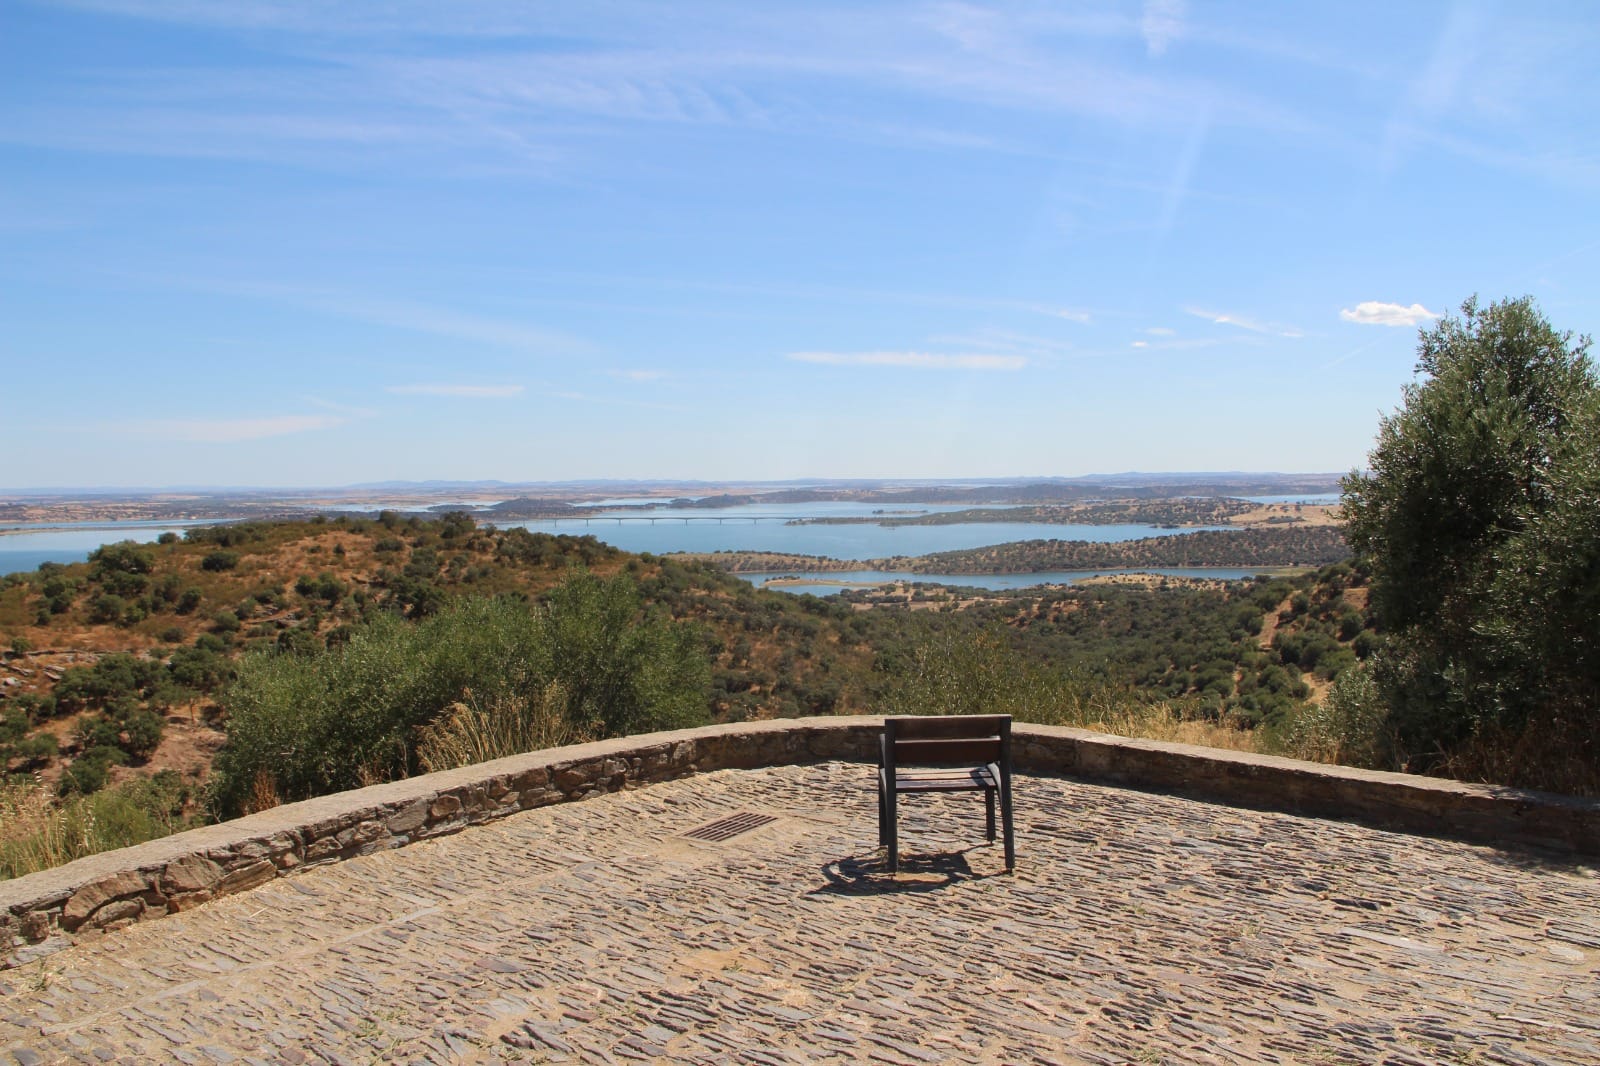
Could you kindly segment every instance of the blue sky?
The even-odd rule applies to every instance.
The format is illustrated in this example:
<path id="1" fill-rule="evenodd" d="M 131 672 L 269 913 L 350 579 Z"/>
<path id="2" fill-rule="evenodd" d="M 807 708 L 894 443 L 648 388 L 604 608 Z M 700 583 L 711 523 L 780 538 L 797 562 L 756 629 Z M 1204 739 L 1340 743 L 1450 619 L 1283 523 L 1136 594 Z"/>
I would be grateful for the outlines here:
<path id="1" fill-rule="evenodd" d="M 0 485 L 330 485 L 386 479 L 756 478 L 1069 475 L 1122 470 L 1344 470 L 1360 463 L 1413 367 L 1417 327 L 1467 298 L 1533 295 L 1557 327 L 1590 334 L 1600 323 L 1598 19 L 1590 3 L 1352 3 L 771 4 L 108 0 L 47 4 L 7 0 L 0 9 Z"/>

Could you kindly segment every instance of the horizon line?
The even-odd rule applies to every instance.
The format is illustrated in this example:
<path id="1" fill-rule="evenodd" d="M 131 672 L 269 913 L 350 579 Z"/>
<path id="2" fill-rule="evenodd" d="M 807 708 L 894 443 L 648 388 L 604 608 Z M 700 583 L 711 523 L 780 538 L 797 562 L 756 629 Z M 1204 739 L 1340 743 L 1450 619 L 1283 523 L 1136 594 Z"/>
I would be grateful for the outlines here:
<path id="1" fill-rule="evenodd" d="M 584 486 L 712 486 L 883 485 L 966 485 L 1088 481 L 1124 478 L 1165 478 L 1186 479 L 1255 477 L 1341 479 L 1350 471 L 1223 470 L 1209 471 L 1128 470 L 1070 475 L 1043 474 L 948 477 L 906 476 L 805 477 L 791 478 L 737 478 L 599 477 L 512 481 L 497 479 L 431 479 L 358 482 L 335 485 L 61 485 L 0 487 L 0 497 L 82 494 L 239 493 L 293 493 L 300 494 L 461 489 L 573 488 Z"/>

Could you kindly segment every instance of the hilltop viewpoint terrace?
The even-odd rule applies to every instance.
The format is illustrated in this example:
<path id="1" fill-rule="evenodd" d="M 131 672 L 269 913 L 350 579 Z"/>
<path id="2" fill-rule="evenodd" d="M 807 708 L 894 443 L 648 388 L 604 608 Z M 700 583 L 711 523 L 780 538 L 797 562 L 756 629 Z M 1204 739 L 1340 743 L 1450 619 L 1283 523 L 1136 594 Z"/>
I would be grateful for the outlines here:
<path id="1" fill-rule="evenodd" d="M 0 1063 L 738 1062 L 765 1063 L 1600 1063 L 1600 802 L 1023 725 L 1015 730 L 1018 869 L 1007 876 L 999 845 L 984 842 L 982 805 L 969 796 L 919 797 L 901 807 L 901 873 L 889 876 L 878 848 L 872 755 L 881 719 L 836 717 L 715 726 L 538 752 L 289 805 L 0 884 Z"/>

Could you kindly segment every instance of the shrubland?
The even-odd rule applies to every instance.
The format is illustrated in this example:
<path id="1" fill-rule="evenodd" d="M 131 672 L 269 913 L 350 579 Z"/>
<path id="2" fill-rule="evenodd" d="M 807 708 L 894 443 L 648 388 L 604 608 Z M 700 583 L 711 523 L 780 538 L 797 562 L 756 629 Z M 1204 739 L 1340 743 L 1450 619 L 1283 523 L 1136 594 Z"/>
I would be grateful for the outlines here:
<path id="1" fill-rule="evenodd" d="M 81 799 L 128 793 L 125 803 L 147 803 L 150 825 L 170 824 L 166 802 L 135 787 L 173 762 L 172 750 L 198 746 L 178 818 L 209 818 L 544 745 L 703 722 L 819 714 L 1005 707 L 1020 718 L 1257 748 L 1335 667 L 1355 659 L 1349 617 L 1360 619 L 1360 574 L 1344 565 L 1290 578 L 1039 590 L 956 599 L 954 591 L 919 585 L 899 604 L 767 592 L 700 562 L 618 552 L 592 539 L 478 527 L 464 514 L 431 520 L 387 514 L 374 518 L 206 526 L 156 545 L 110 544 L 84 565 L 47 565 L 0 586 L 0 631 L 17 644 L 7 664 L 27 672 L 30 684 L 0 699 L 0 758 L 66 825 L 82 815 Z"/>

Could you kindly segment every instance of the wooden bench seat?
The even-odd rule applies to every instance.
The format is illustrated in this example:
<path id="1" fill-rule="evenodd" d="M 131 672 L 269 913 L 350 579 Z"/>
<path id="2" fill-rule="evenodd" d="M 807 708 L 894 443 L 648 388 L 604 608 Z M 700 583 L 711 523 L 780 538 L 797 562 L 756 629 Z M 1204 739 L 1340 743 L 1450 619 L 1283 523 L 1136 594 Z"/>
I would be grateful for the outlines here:
<path id="1" fill-rule="evenodd" d="M 996 800 L 1002 817 L 1006 870 L 1014 870 L 1015 854 L 1010 766 L 1010 715 L 986 715 L 982 716 L 897 716 L 885 718 L 885 729 L 880 738 L 880 762 L 878 770 L 879 842 L 885 848 L 888 871 L 898 873 L 898 796 L 903 793 L 981 791 L 985 794 L 987 839 L 992 842 L 996 839 Z"/>

